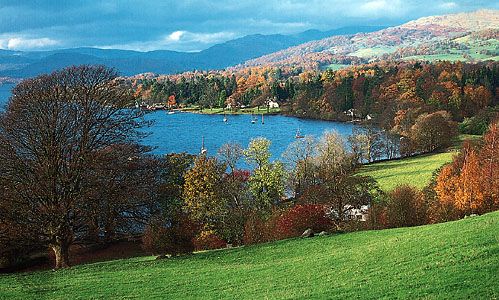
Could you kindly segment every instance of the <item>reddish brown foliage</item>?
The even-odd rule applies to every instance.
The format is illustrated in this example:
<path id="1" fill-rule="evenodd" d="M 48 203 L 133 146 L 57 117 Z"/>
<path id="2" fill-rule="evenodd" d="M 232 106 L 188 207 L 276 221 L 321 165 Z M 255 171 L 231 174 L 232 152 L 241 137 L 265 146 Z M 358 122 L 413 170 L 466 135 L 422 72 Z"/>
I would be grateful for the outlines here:
<path id="1" fill-rule="evenodd" d="M 304 205 L 297 205 L 284 212 L 277 220 L 275 229 L 276 233 L 275 235 L 280 238 L 287 238 L 301 235 L 305 230 L 311 228 L 314 232 L 318 232 L 330 229 L 333 224 L 331 219 L 326 214 L 326 205 L 308 204 Z"/>
<path id="2" fill-rule="evenodd" d="M 191 221 L 184 217 L 174 226 L 166 226 L 158 222 L 154 222 L 147 227 L 143 235 L 142 240 L 143 246 L 146 251 L 155 255 L 160 255 L 169 254 L 173 256 L 191 253 L 195 250 L 193 240 L 196 234 L 196 225 Z"/>
<path id="3" fill-rule="evenodd" d="M 496 124 L 491 126 L 489 130 L 484 137 L 484 143 L 481 148 L 476 149 L 467 144 L 459 156 L 455 157 L 453 163 L 448 165 L 443 168 L 438 177 L 435 189 L 440 204 L 446 206 L 452 206 L 459 211 L 460 216 L 472 213 L 482 213 L 499 208 L 499 150 L 498 144 L 499 138 L 499 126 Z"/>
<path id="4" fill-rule="evenodd" d="M 194 240 L 195 249 L 198 250 L 207 250 L 225 248 L 228 244 L 211 230 L 208 231 L 202 231 Z"/>

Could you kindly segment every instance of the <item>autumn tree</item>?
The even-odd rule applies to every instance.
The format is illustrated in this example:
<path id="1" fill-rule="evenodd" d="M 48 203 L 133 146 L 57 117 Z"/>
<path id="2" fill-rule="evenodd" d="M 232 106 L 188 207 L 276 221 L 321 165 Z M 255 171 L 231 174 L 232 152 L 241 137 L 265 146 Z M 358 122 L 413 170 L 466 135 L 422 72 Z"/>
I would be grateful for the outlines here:
<path id="1" fill-rule="evenodd" d="M 142 229 L 154 212 L 157 201 L 158 189 L 160 182 L 160 161 L 154 157 L 145 155 L 148 148 L 137 145 L 117 144 L 95 153 L 93 163 L 88 166 L 86 178 L 88 183 L 85 187 L 87 198 L 85 207 L 84 205 L 87 222 L 87 234 L 89 241 L 104 244 L 109 243 L 125 236 L 140 234 Z"/>
<path id="2" fill-rule="evenodd" d="M 299 195 L 298 201 L 302 203 L 319 204 L 325 204 L 329 206 L 331 210 L 333 219 L 338 227 L 343 223 L 349 210 L 355 208 L 360 208 L 360 206 L 369 204 L 379 190 L 375 182 L 372 178 L 358 175 L 355 174 L 355 162 L 352 154 L 348 152 L 345 142 L 337 132 L 327 132 L 323 136 L 317 143 L 315 151 L 311 157 L 307 157 L 308 163 L 309 180 L 303 181 L 300 187 L 302 191 Z M 293 173 L 303 173 L 304 170 L 299 163 Z M 302 174 L 301 177 L 306 175 Z"/>
<path id="3" fill-rule="evenodd" d="M 423 194 L 415 188 L 409 185 L 402 185 L 397 187 L 388 194 L 387 217 L 388 226 L 393 227 L 415 226 L 422 225 L 427 223 L 427 210 L 428 208 L 424 200 Z"/>
<path id="4" fill-rule="evenodd" d="M 199 222 L 209 227 L 215 227 L 222 222 L 223 217 L 227 210 L 225 199 L 222 193 L 222 184 L 224 171 L 224 165 L 220 164 L 215 158 L 209 158 L 204 155 L 200 155 L 196 160 L 193 167 L 186 172 L 184 185 L 183 196 L 186 208 L 194 220 Z"/>
<path id="5" fill-rule="evenodd" d="M 314 160 L 313 160 L 317 153 L 317 140 L 311 136 L 305 136 L 304 138 L 298 139 L 289 145 L 285 152 L 283 153 L 286 169 L 289 175 L 288 178 L 288 183 L 289 187 L 294 193 L 295 198 L 300 198 L 306 188 L 315 182 L 314 175 L 315 169 Z"/>
<path id="6" fill-rule="evenodd" d="M 456 123 L 452 121 L 451 116 L 446 111 L 439 111 L 434 113 L 420 115 L 416 120 L 410 131 L 410 138 L 415 144 L 418 150 L 422 152 L 430 152 L 450 146 L 453 138 L 457 135 L 457 127 Z"/>
<path id="7" fill-rule="evenodd" d="M 132 108 L 135 100 L 117 79 L 117 74 L 114 70 L 99 66 L 81 66 L 67 68 L 53 73 L 22 81 L 14 89 L 5 112 L 0 117 L 0 181 L 5 197 L 1 200 L 8 202 L 7 210 L 2 210 L 2 221 L 8 221 L 24 229 L 29 235 L 26 239 L 36 239 L 42 244 L 51 248 L 55 254 L 56 260 L 55 269 L 69 266 L 69 248 L 79 238 L 87 223 L 87 198 L 89 191 L 88 187 L 93 185 L 89 173 L 98 153 L 113 145 L 134 143 L 139 135 L 136 129 L 144 124 L 140 121 L 140 112 Z"/>
<path id="8" fill-rule="evenodd" d="M 461 216 L 472 213 L 481 213 L 497 209 L 499 206 L 499 199 L 498 195 L 499 183 L 497 171 L 499 166 L 499 151 L 497 145 L 499 138 L 498 124 L 493 124 L 484 136 L 484 144 L 480 147 L 474 147 L 467 143 L 461 153 L 453 159 L 453 162 L 443 167 L 437 179 L 435 190 L 437 196 L 440 202 L 444 205 L 452 205 L 460 212 Z"/>
<path id="9" fill-rule="evenodd" d="M 263 212 L 270 211 L 273 205 L 277 204 L 281 199 L 284 194 L 284 185 L 285 175 L 284 168 L 281 162 L 270 162 L 270 146 L 271 142 L 267 139 L 263 138 L 256 138 L 251 141 L 248 148 L 244 152 L 245 158 L 254 168 L 249 179 L 249 187 L 254 199 L 254 207 Z"/>

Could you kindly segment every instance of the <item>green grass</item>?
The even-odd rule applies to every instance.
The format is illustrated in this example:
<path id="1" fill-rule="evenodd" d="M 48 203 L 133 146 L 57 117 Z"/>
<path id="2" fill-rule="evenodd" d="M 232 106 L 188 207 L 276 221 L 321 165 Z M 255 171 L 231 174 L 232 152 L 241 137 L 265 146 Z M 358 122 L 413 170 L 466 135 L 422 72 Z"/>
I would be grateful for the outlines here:
<path id="1" fill-rule="evenodd" d="M 264 114 L 278 114 L 281 112 L 280 108 L 271 108 L 268 112 L 266 107 L 261 107 L 259 110 L 257 107 L 247 108 L 240 109 L 236 111 L 224 109 L 222 108 L 217 108 L 209 109 L 209 108 L 201 110 L 197 107 L 187 107 L 189 108 L 182 109 L 182 111 L 195 113 L 208 114 L 225 114 L 229 115 L 244 114 L 255 114 L 259 115 Z"/>
<path id="2" fill-rule="evenodd" d="M 443 165 L 451 161 L 454 154 L 452 151 L 443 153 L 423 155 L 404 159 L 387 161 L 369 164 L 362 167 L 359 174 L 371 176 L 378 182 L 380 187 L 385 191 L 392 191 L 396 186 L 404 184 L 409 184 L 421 189 L 428 184 L 434 171 Z"/>
<path id="3" fill-rule="evenodd" d="M 330 70 L 335 71 L 346 68 L 353 66 L 349 64 L 330 64 L 325 66 L 321 69 L 326 70 Z"/>
<path id="4" fill-rule="evenodd" d="M 422 155 L 403 159 L 379 162 L 366 165 L 360 169 L 359 174 L 373 177 L 379 184 L 382 190 L 387 191 L 393 190 L 396 186 L 404 184 L 409 184 L 420 189 L 424 188 L 430 181 L 434 171 L 444 165 L 452 161 L 453 157 L 460 148 L 465 140 L 478 140 L 482 136 L 461 134 L 454 140 L 453 144 L 448 150 L 448 152 Z"/>
<path id="5" fill-rule="evenodd" d="M 499 296 L 499 211 L 485 215 L 447 223 L 418 227 L 376 231 L 367 231 L 306 239 L 295 239 L 255 246 L 199 253 L 181 258 L 156 260 L 152 257 L 146 257 L 82 265 L 66 270 L 54 272 L 50 271 L 0 276 L 0 298 L 35 299 L 117 299 L 128 298 L 151 299 L 327 299 L 378 299 L 382 298 L 403 299 L 493 299 Z"/>

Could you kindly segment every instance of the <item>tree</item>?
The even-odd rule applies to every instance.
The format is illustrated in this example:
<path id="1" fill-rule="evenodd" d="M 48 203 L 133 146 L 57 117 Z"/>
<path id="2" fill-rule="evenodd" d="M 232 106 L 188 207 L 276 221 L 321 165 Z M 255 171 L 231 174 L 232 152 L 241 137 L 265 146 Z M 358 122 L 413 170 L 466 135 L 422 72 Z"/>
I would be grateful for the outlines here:
<path id="1" fill-rule="evenodd" d="M 317 141 L 314 137 L 306 136 L 304 138 L 298 139 L 289 145 L 285 152 L 283 154 L 286 164 L 286 168 L 289 174 L 288 181 L 291 189 L 294 193 L 294 198 L 300 198 L 305 188 L 310 185 L 314 184 L 314 163 L 313 159 L 316 155 L 317 145 Z"/>
<path id="2" fill-rule="evenodd" d="M 271 155 L 269 150 L 271 142 L 264 138 L 256 138 L 251 141 L 248 148 L 244 152 L 246 160 L 255 167 L 249 179 L 249 188 L 254 198 L 253 208 L 262 212 L 270 212 L 271 208 L 280 201 L 284 193 L 285 174 L 283 164 L 280 162 L 271 163 L 269 160 Z"/>
<path id="3" fill-rule="evenodd" d="M 313 173 L 314 179 L 312 183 L 306 186 L 299 200 L 300 202 L 316 204 L 320 203 L 329 205 L 331 209 L 331 215 L 335 221 L 338 228 L 344 220 L 348 210 L 370 204 L 380 191 L 374 179 L 364 176 L 355 175 L 355 164 L 353 160 L 353 156 L 348 152 L 345 146 L 345 142 L 337 132 L 326 132 L 318 143 L 317 150 L 317 154 L 312 158 L 313 164 Z"/>
<path id="4" fill-rule="evenodd" d="M 435 190 L 438 199 L 442 205 L 452 205 L 459 211 L 461 216 L 472 213 L 481 213 L 494 210 L 499 207 L 499 199 L 498 195 L 499 185 L 498 175 L 499 159 L 499 151 L 497 145 L 499 138 L 498 124 L 493 124 L 485 135 L 483 146 L 479 147 L 474 147 L 467 142 L 458 156 L 454 157 L 453 162 L 443 167 L 437 178 Z"/>
<path id="5" fill-rule="evenodd" d="M 114 145 L 95 153 L 93 164 L 89 165 L 86 179 L 89 184 L 85 187 L 87 198 L 85 209 L 87 224 L 87 231 L 88 241 L 105 244 L 129 234 L 139 234 L 144 225 L 148 223 L 150 215 L 155 211 L 155 204 L 157 200 L 161 164 L 159 160 L 151 156 L 147 156 L 143 153 L 149 148 L 136 145 Z"/>
<path id="6" fill-rule="evenodd" d="M 418 150 L 424 152 L 431 152 L 449 146 L 457 133 L 457 127 L 456 123 L 452 121 L 449 113 L 445 111 L 440 111 L 433 113 L 420 115 L 416 120 L 410 131 L 410 137 L 416 145 Z"/>
<path id="7" fill-rule="evenodd" d="M 140 111 L 133 109 L 134 99 L 117 79 L 117 74 L 114 70 L 99 66 L 82 66 L 66 68 L 48 75 L 43 75 L 23 81 L 15 87 L 5 112 L 0 117 L 0 182 L 6 196 L 1 200 L 11 202 L 1 221 L 7 220 L 28 230 L 30 237 L 49 247 L 54 251 L 56 259 L 55 269 L 67 267 L 69 263 L 69 247 L 81 236 L 81 232 L 85 230 L 88 186 L 92 186 L 89 166 L 93 165 L 97 153 L 113 145 L 134 143 L 139 136 L 137 128 L 145 124 L 140 121 Z"/>
<path id="8" fill-rule="evenodd" d="M 200 155 L 196 160 L 193 167 L 185 174 L 185 181 L 183 195 L 186 208 L 194 220 L 199 222 L 211 228 L 215 227 L 222 222 L 223 216 L 227 210 L 225 199 L 222 193 L 224 166 L 218 162 L 215 158 L 208 158 L 204 155 Z"/>
<path id="9" fill-rule="evenodd" d="M 427 208 L 425 204 L 423 195 L 420 191 L 413 187 L 408 185 L 403 185 L 397 187 L 387 195 L 389 199 L 387 206 L 387 216 L 388 226 L 396 228 L 396 227 L 413 226 L 422 225 L 427 223 Z"/>

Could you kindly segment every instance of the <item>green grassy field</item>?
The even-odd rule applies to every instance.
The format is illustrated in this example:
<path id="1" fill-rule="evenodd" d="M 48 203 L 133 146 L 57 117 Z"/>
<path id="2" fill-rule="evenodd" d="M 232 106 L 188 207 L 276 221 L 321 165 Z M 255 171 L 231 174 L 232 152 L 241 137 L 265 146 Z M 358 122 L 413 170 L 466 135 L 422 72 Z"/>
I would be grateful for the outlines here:
<path id="1" fill-rule="evenodd" d="M 0 298 L 35 299 L 120 299 L 124 298 L 203 299 L 348 299 L 354 298 L 369 299 L 389 298 L 408 299 L 496 299 L 499 294 L 499 211 L 489 214 L 453 222 L 417 227 L 375 231 L 367 231 L 306 239 L 294 239 L 261 245 L 199 253 L 181 258 L 156 260 L 152 257 L 146 257 L 82 265 L 58 272 L 49 271 L 0 276 Z"/>
<path id="2" fill-rule="evenodd" d="M 434 171 L 445 164 L 451 161 L 455 152 L 446 152 L 444 153 L 430 154 L 409 158 L 382 162 L 369 164 L 362 167 L 359 174 L 373 177 L 384 191 L 391 191 L 397 186 L 403 184 L 409 184 L 421 189 L 428 184 Z"/>
<path id="3" fill-rule="evenodd" d="M 482 136 L 461 134 L 454 140 L 453 145 L 449 147 L 448 152 L 429 154 L 397 160 L 385 161 L 376 163 L 372 163 L 364 166 L 360 169 L 359 174 L 373 177 L 384 191 L 391 191 L 397 186 L 403 184 L 409 184 L 421 189 L 428 184 L 434 171 L 447 163 L 451 162 L 453 157 L 461 147 L 465 140 L 478 140 Z"/>

